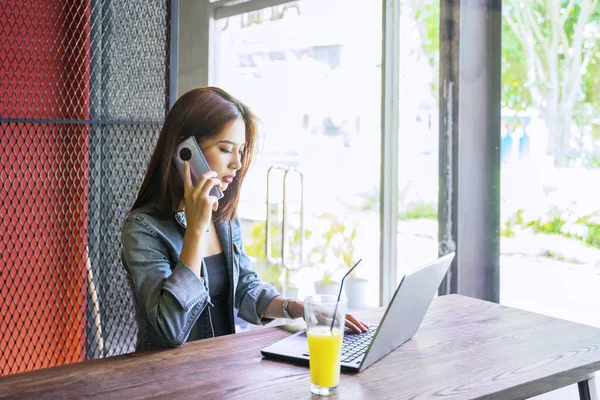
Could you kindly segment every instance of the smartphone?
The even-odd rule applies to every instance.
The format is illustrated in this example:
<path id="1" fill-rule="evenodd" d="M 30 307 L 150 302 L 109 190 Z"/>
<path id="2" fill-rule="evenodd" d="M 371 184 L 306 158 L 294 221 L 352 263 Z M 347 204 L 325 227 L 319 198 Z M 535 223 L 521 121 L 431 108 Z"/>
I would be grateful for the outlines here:
<path id="1" fill-rule="evenodd" d="M 205 158 L 202 153 L 198 144 L 194 136 L 190 136 L 177 146 L 173 159 L 176 167 L 183 180 L 184 174 L 184 161 L 188 161 L 190 165 L 191 179 L 194 186 L 196 185 L 200 176 L 211 170 Z M 214 185 L 209 194 L 216 197 L 217 199 L 221 199 L 224 195 L 220 188 Z"/>

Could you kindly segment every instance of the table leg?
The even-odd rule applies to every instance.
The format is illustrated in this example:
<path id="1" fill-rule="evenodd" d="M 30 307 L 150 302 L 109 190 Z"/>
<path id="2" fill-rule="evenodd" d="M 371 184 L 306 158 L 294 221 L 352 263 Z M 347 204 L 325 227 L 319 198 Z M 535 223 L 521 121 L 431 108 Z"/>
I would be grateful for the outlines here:
<path id="1" fill-rule="evenodd" d="M 578 387 L 580 400 L 599 400 L 598 394 L 598 390 L 596 385 L 596 381 L 594 375 L 588 379 L 578 383 Z"/>

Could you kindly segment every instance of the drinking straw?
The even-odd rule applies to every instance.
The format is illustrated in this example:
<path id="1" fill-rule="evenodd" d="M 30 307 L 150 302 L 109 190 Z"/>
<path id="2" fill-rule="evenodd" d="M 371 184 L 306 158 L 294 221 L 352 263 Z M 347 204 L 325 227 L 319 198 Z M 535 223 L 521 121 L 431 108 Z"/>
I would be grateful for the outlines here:
<path id="1" fill-rule="evenodd" d="M 331 331 L 332 331 L 335 321 L 335 317 L 337 313 L 337 310 L 340 299 L 343 286 L 345 278 L 355 269 L 362 260 L 363 259 L 359 259 L 357 263 L 345 274 L 341 281 L 339 292 L 337 299 L 335 308 L 331 325 L 330 330 Z"/>

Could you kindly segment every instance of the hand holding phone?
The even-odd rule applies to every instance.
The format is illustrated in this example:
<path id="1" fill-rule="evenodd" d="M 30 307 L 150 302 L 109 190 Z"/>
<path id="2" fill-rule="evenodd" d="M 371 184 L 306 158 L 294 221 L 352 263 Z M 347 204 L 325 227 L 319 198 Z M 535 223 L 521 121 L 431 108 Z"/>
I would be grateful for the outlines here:
<path id="1" fill-rule="evenodd" d="M 179 145 L 177 147 L 173 156 L 174 163 L 182 179 L 184 179 L 184 161 L 188 161 L 190 168 L 190 173 L 193 185 L 196 186 L 199 177 L 211 169 L 202 153 L 198 144 L 194 136 L 190 136 Z M 210 190 L 209 194 L 216 197 L 217 199 L 221 199 L 224 195 L 220 188 L 215 186 Z"/>

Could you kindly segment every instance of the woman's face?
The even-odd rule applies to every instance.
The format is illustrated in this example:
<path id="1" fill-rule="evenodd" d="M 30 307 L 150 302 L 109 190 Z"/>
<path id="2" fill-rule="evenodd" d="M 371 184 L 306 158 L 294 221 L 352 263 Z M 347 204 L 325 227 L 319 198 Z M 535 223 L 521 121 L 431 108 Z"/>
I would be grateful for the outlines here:
<path id="1" fill-rule="evenodd" d="M 241 158 L 245 150 L 245 124 L 242 118 L 238 118 L 225 127 L 221 133 L 216 137 L 207 139 L 201 143 L 201 149 L 212 171 L 217 172 L 217 176 L 222 182 L 222 190 L 225 191 L 230 183 L 236 178 L 236 173 L 241 167 Z"/>

